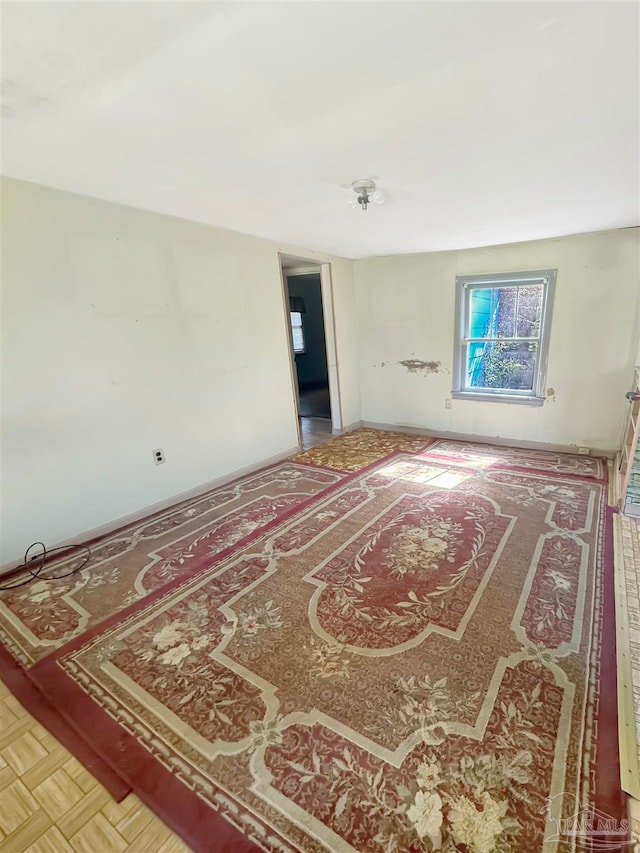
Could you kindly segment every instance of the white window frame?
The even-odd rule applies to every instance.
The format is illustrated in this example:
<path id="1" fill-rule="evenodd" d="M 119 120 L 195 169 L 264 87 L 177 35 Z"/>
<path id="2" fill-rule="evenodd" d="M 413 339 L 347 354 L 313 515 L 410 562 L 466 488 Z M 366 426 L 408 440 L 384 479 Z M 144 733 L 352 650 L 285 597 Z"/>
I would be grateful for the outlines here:
<path id="1" fill-rule="evenodd" d="M 454 364 L 452 398 L 457 399 L 487 401 L 533 405 L 542 405 L 545 399 L 544 394 L 550 335 L 551 318 L 557 273 L 556 268 L 522 272 L 456 276 L 456 302 Z M 466 337 L 469 330 L 469 306 L 471 289 L 525 285 L 544 284 L 544 291 L 539 335 L 534 337 L 495 338 L 502 341 L 538 341 L 538 354 L 531 390 L 505 389 L 489 389 L 466 386 L 467 361 L 469 344 L 477 340 L 487 340 Z"/>

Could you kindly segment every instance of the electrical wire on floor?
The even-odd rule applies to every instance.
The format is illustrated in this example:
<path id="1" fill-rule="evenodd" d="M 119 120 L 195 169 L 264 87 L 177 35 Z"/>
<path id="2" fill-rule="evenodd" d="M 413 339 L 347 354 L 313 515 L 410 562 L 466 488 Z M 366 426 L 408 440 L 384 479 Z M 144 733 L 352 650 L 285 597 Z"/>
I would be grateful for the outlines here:
<path id="1" fill-rule="evenodd" d="M 0 585 L 0 591 L 7 591 L 19 588 L 32 583 L 39 578 L 44 581 L 57 580 L 69 577 L 83 569 L 88 563 L 91 557 L 91 551 L 88 545 L 80 544 L 67 545 L 49 549 L 41 542 L 33 542 L 26 551 L 23 560 L 23 564 L 18 571 L 27 570 L 29 577 L 9 585 Z M 82 562 L 70 571 L 57 575 L 46 575 L 41 577 L 47 563 L 48 556 L 61 551 L 71 551 L 75 549 L 83 549 L 86 553 Z M 43 553 L 30 556 L 30 552 L 39 545 Z M 39 560 L 37 567 L 33 569 L 32 564 Z"/>

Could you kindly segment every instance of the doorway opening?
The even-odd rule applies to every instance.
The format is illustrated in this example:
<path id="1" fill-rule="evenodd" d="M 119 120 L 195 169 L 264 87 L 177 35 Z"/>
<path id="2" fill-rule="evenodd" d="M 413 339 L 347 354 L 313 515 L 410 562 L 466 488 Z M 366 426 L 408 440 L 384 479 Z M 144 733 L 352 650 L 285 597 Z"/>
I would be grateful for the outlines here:
<path id="1" fill-rule="evenodd" d="M 334 352 L 333 316 L 330 269 L 330 264 L 319 264 L 286 255 L 280 255 L 292 368 L 292 380 L 301 447 L 305 449 L 328 439 L 334 430 L 341 428 L 339 408 L 335 403 L 338 398 L 336 361 Z"/>

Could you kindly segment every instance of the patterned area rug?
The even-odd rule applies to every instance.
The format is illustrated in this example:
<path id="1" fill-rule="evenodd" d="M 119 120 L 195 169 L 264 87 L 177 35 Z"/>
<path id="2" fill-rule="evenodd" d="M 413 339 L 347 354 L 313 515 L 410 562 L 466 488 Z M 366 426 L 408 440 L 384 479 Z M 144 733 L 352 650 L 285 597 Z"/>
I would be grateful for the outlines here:
<path id="1" fill-rule="evenodd" d="M 361 428 L 332 439 L 295 457 L 294 461 L 310 465 L 322 466 L 341 471 L 352 472 L 358 471 L 382 459 L 391 453 L 397 451 L 416 453 L 426 448 L 433 440 L 427 437 L 413 436 L 404 433 Z"/>
<path id="2" fill-rule="evenodd" d="M 545 471 L 551 473 L 572 474 L 589 478 L 602 479 L 606 476 L 606 459 L 584 455 L 496 446 L 492 445 L 437 439 L 428 447 L 429 456 L 437 455 L 452 461 L 457 465 L 465 464 L 476 468 L 510 467 L 527 470 Z"/>
<path id="3" fill-rule="evenodd" d="M 46 571 L 40 580 L 12 591 L 0 593 L 0 639 L 22 665 L 29 665 L 110 616 L 119 613 L 175 580 L 193 575 L 218 555 L 277 520 L 287 516 L 326 489 L 344 479 L 340 474 L 285 462 L 221 487 L 104 538 L 92 545 L 92 556 L 88 567 L 65 580 L 46 581 Z M 50 574 L 63 574 L 85 559 L 82 551 L 73 558 L 57 562 L 50 570 Z"/>
<path id="4" fill-rule="evenodd" d="M 251 538 L 208 558 L 186 579 L 175 576 L 162 590 L 74 638 L 30 667 L 29 678 L 69 720 L 89 733 L 96 752 L 196 849 L 211 849 L 211 837 L 220 839 L 216 850 L 319 851 L 464 851 L 468 853 L 578 849 L 575 837 L 561 835 L 560 821 L 595 805 L 617 818 L 615 717 L 603 733 L 607 696 L 598 694 L 603 612 L 604 520 L 606 484 L 591 475 L 533 470 L 532 454 L 509 453 L 508 466 L 470 465 L 470 449 L 447 448 L 446 454 L 397 455 L 336 485 L 296 513 L 270 522 Z M 221 817 L 244 833 L 225 840 Z M 19 629 L 10 636 L 32 654 Z M 3 610 L 3 628 L 17 617 Z"/>

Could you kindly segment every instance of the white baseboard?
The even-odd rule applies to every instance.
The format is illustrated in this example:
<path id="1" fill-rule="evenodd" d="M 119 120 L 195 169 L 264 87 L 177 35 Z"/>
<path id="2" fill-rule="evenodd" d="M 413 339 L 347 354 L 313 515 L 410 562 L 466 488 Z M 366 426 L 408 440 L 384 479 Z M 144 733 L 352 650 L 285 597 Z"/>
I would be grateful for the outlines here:
<path id="1" fill-rule="evenodd" d="M 360 425 L 367 428 L 386 430 L 427 437 L 487 444 L 494 445 L 578 454 L 578 448 L 574 445 L 566 445 L 506 438 L 499 436 L 488 436 L 445 431 L 431 430 L 394 424 L 389 424 L 366 421 L 362 421 Z M 614 457 L 617 451 L 595 450 L 590 450 L 590 454 L 610 458 Z"/>
<path id="2" fill-rule="evenodd" d="M 62 547 L 68 545 L 87 542 L 107 535 L 156 513 L 169 508 L 184 501 L 201 496 L 207 492 L 284 460 L 300 452 L 300 446 L 295 446 L 285 451 L 234 471 L 215 479 L 147 506 L 114 520 L 51 545 L 47 544 L 47 548 Z M 16 569 L 22 564 L 22 560 L 15 560 L 0 566 L 0 576 Z"/>
<path id="3" fill-rule="evenodd" d="M 343 427 L 341 431 L 343 434 L 349 432 L 353 431 L 364 426 L 362 421 L 357 421 Z"/>

